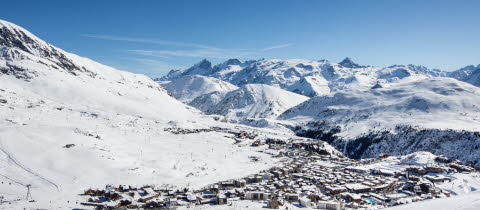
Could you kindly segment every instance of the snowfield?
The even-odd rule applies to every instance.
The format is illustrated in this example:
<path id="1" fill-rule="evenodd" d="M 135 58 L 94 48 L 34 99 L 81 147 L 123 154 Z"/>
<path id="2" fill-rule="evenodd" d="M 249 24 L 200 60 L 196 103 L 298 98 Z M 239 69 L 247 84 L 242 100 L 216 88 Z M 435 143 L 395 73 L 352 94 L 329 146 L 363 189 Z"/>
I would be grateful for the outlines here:
<path id="1" fill-rule="evenodd" d="M 298 122 L 302 121 L 325 120 L 342 126 L 341 136 L 349 138 L 358 136 L 362 133 L 366 133 L 371 129 L 379 130 L 384 129 L 391 129 L 400 124 L 429 128 L 454 129 L 462 129 L 476 131 L 480 129 L 477 125 L 480 123 L 480 89 L 454 79 L 444 78 L 433 78 L 429 79 L 394 83 L 388 87 L 378 88 L 365 91 L 358 91 L 340 92 L 333 95 L 313 98 L 287 111 L 280 116 L 279 120 L 288 120 Z"/>
<path id="2" fill-rule="evenodd" d="M 187 76 L 179 78 L 166 84 L 162 84 L 163 87 L 176 98 L 182 102 L 189 103 L 197 97 L 214 92 L 225 93 L 238 89 L 238 87 L 227 82 L 222 81 L 215 78 L 198 75 L 187 75 Z"/>
<path id="3" fill-rule="evenodd" d="M 207 114 L 215 114 L 225 116 L 226 119 L 232 121 L 250 118 L 262 118 L 271 119 L 275 118 L 288 109 L 295 106 L 308 99 L 308 97 L 283 90 L 279 88 L 261 84 L 249 84 L 236 90 L 229 92 L 216 104 L 211 104 L 208 109 L 204 110 Z"/>
<path id="4" fill-rule="evenodd" d="M 356 158 L 376 157 L 383 152 L 394 155 L 404 155 L 418 151 L 426 151 L 475 164 L 480 160 L 478 149 L 480 145 L 479 125 L 480 121 L 480 88 L 471 85 L 454 79 L 437 77 L 422 80 L 391 82 L 388 87 L 383 87 L 362 91 L 339 92 L 329 96 L 315 97 L 284 112 L 278 119 L 293 124 L 297 134 L 305 137 L 316 138 L 327 141 L 348 156 Z"/>
<path id="5" fill-rule="evenodd" d="M 437 199 L 419 202 L 393 207 L 387 209 L 398 210 L 409 210 L 413 209 L 424 210 L 452 209 L 459 210 L 473 210 L 480 209 L 480 192 L 475 192 L 467 195 L 455 196 L 448 198 Z"/>

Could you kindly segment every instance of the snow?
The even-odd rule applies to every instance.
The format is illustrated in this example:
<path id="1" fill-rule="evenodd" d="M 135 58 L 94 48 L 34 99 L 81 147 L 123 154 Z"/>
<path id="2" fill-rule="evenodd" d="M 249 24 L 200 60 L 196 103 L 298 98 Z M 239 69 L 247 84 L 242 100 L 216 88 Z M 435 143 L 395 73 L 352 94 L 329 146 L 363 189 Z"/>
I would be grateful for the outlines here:
<path id="1" fill-rule="evenodd" d="M 469 83 L 478 87 L 480 87 L 480 65 L 479 65 L 476 67 L 472 65 L 470 65 L 450 73 L 449 76 L 456 79 Z"/>
<path id="2" fill-rule="evenodd" d="M 286 110 L 308 99 L 307 97 L 287 91 L 281 89 L 276 87 L 260 84 L 250 84 L 228 93 L 227 93 L 223 99 L 215 105 L 206 110 L 206 113 L 211 114 L 216 114 L 224 116 L 230 120 L 240 120 L 248 118 L 275 118 Z"/>
<path id="3" fill-rule="evenodd" d="M 415 152 L 411 154 L 403 156 L 391 156 L 380 160 L 373 163 L 359 166 L 353 166 L 350 168 L 358 169 L 364 171 L 373 170 L 377 170 L 393 172 L 401 172 L 405 170 L 413 165 L 422 166 L 426 166 L 434 163 L 437 156 L 433 155 L 432 153 L 423 151 L 418 151 L 420 152 Z"/>
<path id="4" fill-rule="evenodd" d="M 288 110 L 276 119 L 285 121 L 301 126 L 304 131 L 309 129 L 329 131 L 336 127 L 334 139 L 329 139 L 331 144 L 348 156 L 356 158 L 376 157 L 381 153 L 387 153 L 395 155 L 403 155 L 422 150 L 472 163 L 476 163 L 480 158 L 476 150 L 480 144 L 480 140 L 477 133 L 480 129 L 477 125 L 480 123 L 480 89 L 467 83 L 449 78 L 436 77 L 419 80 L 405 79 L 392 83 L 387 87 L 373 89 L 341 92 L 325 96 L 315 97 Z M 296 132 L 301 134 L 302 130 Z"/>
<path id="5" fill-rule="evenodd" d="M 214 92 L 225 93 L 239 88 L 229 83 L 215 78 L 198 75 L 186 75 L 168 83 L 162 85 L 166 90 L 176 98 L 181 101 L 185 103 L 189 103 L 197 97 L 210 93 Z"/>
<path id="6" fill-rule="evenodd" d="M 285 60 L 275 59 L 264 59 L 252 61 L 241 62 L 235 59 L 214 66 L 204 64 L 208 61 L 204 60 L 190 68 L 180 72 L 174 71 L 159 80 L 173 80 L 182 76 L 196 74 L 212 77 L 240 86 L 248 84 L 264 84 L 279 87 L 286 90 L 305 95 L 310 97 L 327 94 L 331 92 L 366 89 L 368 89 L 378 83 L 382 84 L 386 84 L 408 78 L 411 80 L 423 79 L 433 77 L 445 76 L 448 74 L 439 70 L 430 70 L 423 66 L 407 65 L 396 65 L 388 67 L 380 67 L 362 66 L 355 63 L 350 58 L 338 63 L 323 60 L 318 61 L 303 59 L 289 59 Z M 204 68 L 199 68 L 199 66 L 204 66 Z"/>
<path id="7" fill-rule="evenodd" d="M 480 123 L 479 111 L 480 95 L 480 89 L 465 83 L 450 78 L 432 78 L 423 80 L 407 81 L 402 81 L 392 84 L 388 87 L 358 91 L 341 92 L 330 96 L 318 97 L 313 98 L 289 110 L 280 116 L 280 120 L 300 121 L 323 120 L 331 121 L 343 126 L 341 136 L 346 137 L 355 137 L 372 129 L 380 130 L 386 128 L 391 129 L 400 124 L 418 126 L 427 128 L 462 129 L 476 131 L 480 128 L 475 124 Z"/>
<path id="8" fill-rule="evenodd" d="M 81 208 L 79 202 L 83 199 L 78 195 L 88 188 L 102 188 L 108 184 L 142 185 L 146 184 L 186 186 L 198 188 L 217 181 L 242 177 L 271 167 L 279 161 L 251 147 L 240 147 L 233 144 L 232 134 L 217 132 L 209 132 L 190 134 L 173 134 L 163 129 L 170 128 L 201 128 L 222 127 L 234 130 L 253 130 L 243 126 L 220 123 L 173 98 L 157 83 L 145 76 L 121 71 L 63 51 L 42 41 L 18 27 L 2 21 L 1 24 L 17 31 L 22 31 L 33 40 L 38 41 L 29 45 L 32 54 L 15 47 L 5 47 L 0 58 L 0 68 L 9 70 L 0 74 L 0 99 L 7 101 L 0 104 L 0 193 L 8 203 L 2 204 L 0 208 L 10 209 L 19 208 Z M 28 202 L 24 200 L 27 184 L 32 184 L 32 197 L 37 202 Z M 253 163 L 248 156 L 257 156 L 259 161 Z M 48 52 L 57 56 L 47 57 L 42 54 Z M 266 133 L 262 135 L 284 135 Z M 68 65 L 76 66 L 68 69 Z"/>
<path id="9" fill-rule="evenodd" d="M 429 200 L 425 201 L 411 203 L 409 204 L 392 207 L 387 209 L 398 210 L 408 210 L 412 209 L 425 210 L 448 209 L 465 210 L 474 210 L 480 208 L 480 192 L 473 193 L 459 196 L 453 196 L 449 198 L 445 198 Z"/>
<path id="10" fill-rule="evenodd" d="M 446 176 L 453 180 L 450 182 L 446 182 L 437 184 L 437 186 L 444 190 L 445 190 L 452 193 L 452 195 L 460 195 L 477 192 L 480 190 L 480 174 L 477 172 L 473 173 L 466 173 L 468 174 L 460 173 L 456 173 L 452 175 L 450 175 Z"/>
<path id="11" fill-rule="evenodd" d="M 287 88 L 287 90 L 296 93 L 310 97 L 313 97 L 322 95 L 326 95 L 330 93 L 330 89 L 328 85 L 328 81 L 321 77 L 317 74 L 316 74 L 312 76 L 308 76 L 304 77 L 292 85 Z"/>

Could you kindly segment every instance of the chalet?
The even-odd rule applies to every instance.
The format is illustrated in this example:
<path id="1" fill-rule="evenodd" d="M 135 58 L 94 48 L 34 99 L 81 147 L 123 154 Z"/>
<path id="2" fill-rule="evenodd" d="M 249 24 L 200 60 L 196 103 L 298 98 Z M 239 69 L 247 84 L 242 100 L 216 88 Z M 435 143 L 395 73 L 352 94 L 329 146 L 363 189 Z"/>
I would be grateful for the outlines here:
<path id="1" fill-rule="evenodd" d="M 245 181 L 247 180 L 241 179 L 239 180 L 235 180 L 234 183 L 235 187 L 242 188 L 246 187 L 247 182 Z"/>
<path id="2" fill-rule="evenodd" d="M 208 199 L 215 198 L 216 195 L 212 192 L 210 191 L 206 191 L 202 192 L 202 197 Z"/>
<path id="3" fill-rule="evenodd" d="M 223 181 L 225 182 L 221 182 L 221 187 L 226 188 L 231 188 L 235 187 L 234 181 Z"/>
<path id="4" fill-rule="evenodd" d="M 348 201 L 360 203 L 362 201 L 362 197 L 361 196 L 357 194 L 344 192 L 344 193 L 339 194 L 340 197 L 345 200 Z"/>
<path id="5" fill-rule="evenodd" d="M 474 171 L 474 168 L 467 166 L 462 165 L 454 163 L 450 163 L 452 164 L 449 164 L 449 167 L 453 168 L 461 172 L 470 172 Z"/>
<path id="6" fill-rule="evenodd" d="M 191 193 L 187 193 L 186 195 L 186 199 L 189 201 L 196 201 L 197 200 L 197 196 L 196 195 Z"/>
<path id="7" fill-rule="evenodd" d="M 445 173 L 447 170 L 444 168 L 437 166 L 428 166 L 424 168 L 427 173 Z"/>
<path id="8" fill-rule="evenodd" d="M 227 204 L 227 197 L 225 195 L 221 194 L 219 195 L 217 195 L 216 200 L 216 204 L 218 205 L 222 205 Z"/>
<path id="9" fill-rule="evenodd" d="M 166 205 L 169 206 L 177 206 L 178 204 L 178 200 L 175 198 L 169 198 L 167 201 Z"/>
<path id="10" fill-rule="evenodd" d="M 247 192 L 245 197 L 247 198 L 245 199 L 254 200 L 267 200 L 271 198 L 270 193 L 268 193 L 257 191 L 253 191 L 251 192 Z"/>
<path id="11" fill-rule="evenodd" d="M 339 202 L 331 201 L 320 201 L 322 202 L 318 202 L 317 207 L 318 209 L 322 209 L 337 210 L 342 210 L 343 208 L 343 203 Z"/>
<path id="12" fill-rule="evenodd" d="M 395 172 L 394 171 L 382 169 L 377 169 L 379 170 L 372 170 L 372 172 L 370 173 L 377 175 L 390 176 L 394 176 L 395 174 Z"/>
<path id="13" fill-rule="evenodd" d="M 359 184 L 356 183 L 352 184 L 346 184 L 345 186 L 350 192 L 357 193 L 364 193 L 369 192 L 371 191 L 371 187 L 363 185 L 364 184 Z"/>
<path id="14" fill-rule="evenodd" d="M 285 197 L 286 200 L 295 202 L 299 200 L 299 195 L 294 193 L 288 193 L 290 194 L 286 194 Z"/>
<path id="15" fill-rule="evenodd" d="M 333 195 L 348 191 L 348 189 L 342 186 L 334 185 L 328 185 L 324 187 L 324 190 L 330 194 Z"/>
<path id="16" fill-rule="evenodd" d="M 304 207 L 308 208 L 312 207 L 312 203 L 310 199 L 306 197 L 303 197 L 299 199 L 300 205 Z"/>
<path id="17" fill-rule="evenodd" d="M 410 167 L 406 169 L 407 172 L 411 172 L 416 174 L 419 175 L 424 175 L 426 174 L 426 170 L 424 168 L 418 167 Z"/>
<path id="18" fill-rule="evenodd" d="M 438 175 L 434 176 L 426 175 L 427 176 L 423 176 L 430 181 L 435 183 L 436 182 L 440 182 L 451 181 L 451 179 L 447 177 L 442 175 Z"/>

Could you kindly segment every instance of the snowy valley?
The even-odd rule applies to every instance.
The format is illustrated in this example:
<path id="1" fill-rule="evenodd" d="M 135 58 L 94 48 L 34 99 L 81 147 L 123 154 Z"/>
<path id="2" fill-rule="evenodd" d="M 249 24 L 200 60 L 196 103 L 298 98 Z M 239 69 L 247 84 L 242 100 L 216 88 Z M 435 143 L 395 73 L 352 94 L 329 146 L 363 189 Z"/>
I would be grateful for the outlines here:
<path id="1" fill-rule="evenodd" d="M 396 65 L 388 67 L 362 66 L 348 58 L 338 63 L 324 60 L 287 59 L 267 59 L 244 61 L 230 59 L 215 66 L 206 59 L 185 70 L 172 70 L 168 75 L 154 80 L 144 75 L 122 71 L 64 51 L 42 40 L 21 27 L 0 19 L 0 209 L 115 209 L 138 208 L 184 209 L 195 208 L 229 209 L 240 208 L 326 208 L 331 209 L 384 208 L 400 205 L 399 209 L 425 202 L 442 202 L 447 199 L 472 201 L 480 188 L 480 66 L 468 66 L 452 73 L 413 65 Z M 479 207 L 478 200 L 466 207 Z"/>

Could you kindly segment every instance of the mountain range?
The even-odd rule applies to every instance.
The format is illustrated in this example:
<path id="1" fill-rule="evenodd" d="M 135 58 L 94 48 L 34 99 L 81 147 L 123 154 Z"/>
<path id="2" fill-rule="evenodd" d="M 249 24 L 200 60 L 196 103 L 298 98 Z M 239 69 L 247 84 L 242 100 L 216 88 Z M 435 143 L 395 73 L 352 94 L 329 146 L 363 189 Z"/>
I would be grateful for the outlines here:
<path id="1" fill-rule="evenodd" d="M 173 96 L 182 99 L 183 96 L 176 96 L 177 89 L 186 92 L 195 93 L 198 85 L 189 87 L 174 85 L 187 78 L 198 74 L 221 87 L 227 83 L 240 88 L 233 90 L 229 89 L 205 91 L 204 95 L 192 94 L 188 104 L 208 114 L 225 116 L 226 121 L 260 127 L 289 129 L 301 136 L 320 139 L 328 142 L 351 157 L 361 158 L 374 157 L 382 153 L 402 155 L 421 150 L 429 151 L 474 163 L 480 160 L 477 150 L 480 146 L 480 139 L 478 135 L 480 120 L 480 87 L 480 66 L 471 65 L 452 72 L 438 70 L 415 65 L 394 65 L 387 67 L 377 67 L 360 65 L 347 58 L 338 63 L 322 60 L 292 59 L 288 60 L 270 59 L 253 60 L 242 62 L 237 59 L 231 59 L 214 66 L 205 59 L 188 69 L 172 71 L 165 76 L 155 80 L 172 91 Z M 471 152 L 460 153 L 456 152 L 459 147 L 473 148 Z M 419 134 L 428 129 L 430 135 Z M 470 140 L 460 141 L 452 136 Z M 416 139 L 405 137 L 416 134 Z M 216 86 L 211 84 L 203 86 Z"/>

